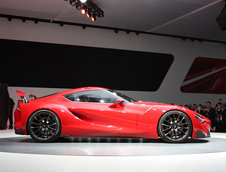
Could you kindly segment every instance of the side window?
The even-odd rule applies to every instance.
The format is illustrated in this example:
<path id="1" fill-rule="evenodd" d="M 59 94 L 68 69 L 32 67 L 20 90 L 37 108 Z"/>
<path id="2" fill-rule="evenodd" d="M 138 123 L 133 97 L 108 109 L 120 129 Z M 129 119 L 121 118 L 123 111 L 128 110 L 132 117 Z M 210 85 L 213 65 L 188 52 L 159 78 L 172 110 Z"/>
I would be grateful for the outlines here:
<path id="1" fill-rule="evenodd" d="M 87 91 L 74 93 L 66 95 L 65 94 L 65 98 L 69 99 L 70 101 L 81 102 L 85 102 L 102 103 L 114 103 L 117 99 L 116 97 L 112 96 L 113 95 L 108 92 L 103 90 L 95 90 L 91 91 Z"/>

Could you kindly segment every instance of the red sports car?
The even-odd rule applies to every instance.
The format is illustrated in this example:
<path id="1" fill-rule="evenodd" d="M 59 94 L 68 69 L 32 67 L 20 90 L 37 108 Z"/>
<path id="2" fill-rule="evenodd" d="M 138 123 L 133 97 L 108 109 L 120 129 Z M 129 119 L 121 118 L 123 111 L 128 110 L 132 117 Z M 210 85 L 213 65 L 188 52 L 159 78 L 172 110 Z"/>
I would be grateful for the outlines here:
<path id="1" fill-rule="evenodd" d="M 22 99 L 18 101 L 17 109 L 15 111 L 15 134 L 30 135 L 36 142 L 51 142 L 56 140 L 61 135 L 65 135 L 75 137 L 124 137 L 161 139 L 166 142 L 183 142 L 190 138 L 201 138 L 210 136 L 210 128 L 211 124 L 210 120 L 199 114 L 186 108 L 180 106 L 158 103 L 137 101 L 116 91 L 104 88 L 96 87 L 85 87 L 65 91 L 43 97 L 37 98 L 36 96 L 18 91 L 17 92 Z"/>

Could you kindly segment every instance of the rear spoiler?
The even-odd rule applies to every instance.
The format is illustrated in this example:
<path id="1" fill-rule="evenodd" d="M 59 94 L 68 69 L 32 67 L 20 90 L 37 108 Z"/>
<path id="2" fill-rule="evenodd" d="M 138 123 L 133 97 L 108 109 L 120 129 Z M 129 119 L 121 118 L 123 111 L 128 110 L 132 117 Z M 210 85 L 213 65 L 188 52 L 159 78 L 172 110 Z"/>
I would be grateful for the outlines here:
<path id="1" fill-rule="evenodd" d="M 35 95 L 23 92 L 17 90 L 16 93 L 21 97 L 21 101 L 24 103 L 28 103 L 30 101 L 28 100 L 37 99 L 37 95 L 36 97 Z"/>

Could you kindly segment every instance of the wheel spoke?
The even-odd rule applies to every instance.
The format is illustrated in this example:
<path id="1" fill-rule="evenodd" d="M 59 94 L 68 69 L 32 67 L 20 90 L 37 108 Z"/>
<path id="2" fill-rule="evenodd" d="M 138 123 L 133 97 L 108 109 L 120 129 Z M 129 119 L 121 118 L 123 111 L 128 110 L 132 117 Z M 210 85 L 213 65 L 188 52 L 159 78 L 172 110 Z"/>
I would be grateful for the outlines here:
<path id="1" fill-rule="evenodd" d="M 170 127 L 166 128 L 162 131 L 166 131 L 172 128 Z"/>
<path id="2" fill-rule="evenodd" d="M 178 122 L 181 115 L 179 114 L 178 113 L 178 117 L 176 121 Z"/>
<path id="3" fill-rule="evenodd" d="M 56 123 L 52 123 L 54 124 L 47 125 L 49 126 L 56 125 Z"/>
<path id="4" fill-rule="evenodd" d="M 163 123 L 162 125 L 168 127 L 169 127 L 171 126 Z"/>
<path id="5" fill-rule="evenodd" d="M 40 128 L 33 133 L 36 133 L 42 129 Z"/>
<path id="6" fill-rule="evenodd" d="M 49 126 L 48 127 L 48 128 L 55 131 L 56 129 Z"/>
<path id="7" fill-rule="evenodd" d="M 39 123 L 34 122 L 30 122 L 35 125 L 39 125 Z"/>
<path id="8" fill-rule="evenodd" d="M 178 125 L 181 125 L 179 126 L 188 125 L 188 123 L 186 122 Z"/>
<path id="9" fill-rule="evenodd" d="M 170 135 L 168 134 L 172 133 L 172 130 L 171 130 L 165 134 L 165 136 Z"/>
<path id="10" fill-rule="evenodd" d="M 189 129 L 189 127 L 181 127 L 179 128 L 185 129 Z"/>
<path id="11" fill-rule="evenodd" d="M 39 126 L 37 127 L 30 127 L 33 128 L 41 128 Z"/>
<path id="12" fill-rule="evenodd" d="M 178 122 L 179 124 L 186 118 L 184 117 L 179 121 L 181 122 Z"/>
<path id="13" fill-rule="evenodd" d="M 168 122 L 166 123 L 170 124 L 170 121 L 166 120 L 163 122 Z"/>
<path id="14" fill-rule="evenodd" d="M 179 128 L 180 131 L 184 133 L 182 134 L 186 134 L 183 130 Z"/>

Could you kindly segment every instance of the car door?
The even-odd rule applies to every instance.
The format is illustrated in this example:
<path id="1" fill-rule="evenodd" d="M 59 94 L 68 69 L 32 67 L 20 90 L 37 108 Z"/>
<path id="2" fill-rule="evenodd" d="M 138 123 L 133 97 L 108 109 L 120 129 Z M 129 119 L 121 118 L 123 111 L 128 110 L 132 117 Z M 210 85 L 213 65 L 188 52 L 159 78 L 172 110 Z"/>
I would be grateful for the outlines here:
<path id="1" fill-rule="evenodd" d="M 103 90 L 97 90 L 93 91 L 87 91 L 78 93 L 73 95 L 73 98 L 69 98 L 74 100 L 70 104 L 69 110 L 79 118 L 89 125 L 90 134 L 96 136 L 130 136 L 130 134 L 136 133 L 137 125 L 137 118 L 138 112 L 135 110 L 137 105 L 133 105 L 129 103 L 122 104 L 116 107 L 112 106 L 117 99 L 115 98 L 109 97 L 109 95 L 105 95 L 105 92 L 100 92 Z"/>

